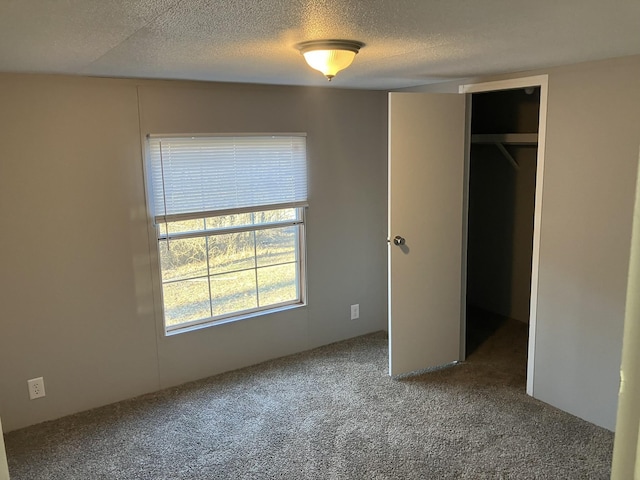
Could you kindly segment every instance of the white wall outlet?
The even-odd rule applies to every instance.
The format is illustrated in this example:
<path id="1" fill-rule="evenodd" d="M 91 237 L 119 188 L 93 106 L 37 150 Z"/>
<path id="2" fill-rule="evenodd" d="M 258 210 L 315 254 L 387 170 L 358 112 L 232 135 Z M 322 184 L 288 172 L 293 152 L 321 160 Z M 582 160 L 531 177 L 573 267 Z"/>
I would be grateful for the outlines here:
<path id="1" fill-rule="evenodd" d="M 42 376 L 37 378 L 31 379 L 27 381 L 28 385 L 29 393 L 29 397 L 31 400 L 46 396 L 45 391 L 44 380 Z"/>
<path id="2" fill-rule="evenodd" d="M 359 318 L 359 304 L 353 304 L 355 305 L 351 305 L 351 320 L 354 320 Z"/>

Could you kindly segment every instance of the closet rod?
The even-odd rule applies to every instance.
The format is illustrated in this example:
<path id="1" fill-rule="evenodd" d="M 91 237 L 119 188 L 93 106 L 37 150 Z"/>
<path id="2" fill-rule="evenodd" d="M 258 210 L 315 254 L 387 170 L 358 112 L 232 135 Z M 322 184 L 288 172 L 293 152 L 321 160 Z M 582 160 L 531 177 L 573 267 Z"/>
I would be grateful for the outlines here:
<path id="1" fill-rule="evenodd" d="M 538 142 L 538 133 L 505 133 L 503 134 L 475 134 L 471 135 L 471 142 L 478 144 L 495 144 L 499 143 L 503 144 L 514 145 L 535 146 Z"/>

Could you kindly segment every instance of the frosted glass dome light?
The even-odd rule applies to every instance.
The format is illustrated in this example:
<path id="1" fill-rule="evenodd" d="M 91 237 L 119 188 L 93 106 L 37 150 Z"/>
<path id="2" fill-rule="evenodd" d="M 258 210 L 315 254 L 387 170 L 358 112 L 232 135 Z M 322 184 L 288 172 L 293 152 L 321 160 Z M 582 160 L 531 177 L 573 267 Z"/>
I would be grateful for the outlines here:
<path id="1" fill-rule="evenodd" d="M 309 66 L 323 73 L 329 81 L 340 71 L 346 68 L 352 63 L 355 56 L 364 45 L 362 42 L 349 40 L 314 40 L 300 43 L 295 45 L 304 57 Z"/>

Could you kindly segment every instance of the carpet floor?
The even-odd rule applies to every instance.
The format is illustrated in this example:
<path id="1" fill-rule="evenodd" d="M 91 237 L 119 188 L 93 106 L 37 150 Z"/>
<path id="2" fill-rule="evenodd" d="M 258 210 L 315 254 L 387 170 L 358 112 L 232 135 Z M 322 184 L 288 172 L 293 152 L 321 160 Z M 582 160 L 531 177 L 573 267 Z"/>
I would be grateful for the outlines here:
<path id="1" fill-rule="evenodd" d="M 367 335 L 163 391 L 5 434 L 11 480 L 81 479 L 483 479 L 609 479 L 614 434 L 525 395 L 526 325 L 508 320 L 463 363 L 450 368 L 398 380 L 387 376 L 387 341 L 385 333 Z"/>

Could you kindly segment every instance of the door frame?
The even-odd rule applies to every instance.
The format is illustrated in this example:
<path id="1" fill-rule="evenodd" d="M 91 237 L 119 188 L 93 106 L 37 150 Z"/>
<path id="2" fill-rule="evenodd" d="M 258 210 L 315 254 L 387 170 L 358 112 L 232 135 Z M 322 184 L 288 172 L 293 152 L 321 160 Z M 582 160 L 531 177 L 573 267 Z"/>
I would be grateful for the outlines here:
<path id="1" fill-rule="evenodd" d="M 462 312 L 466 311 L 466 296 L 468 221 L 468 204 L 470 153 L 470 133 L 471 108 L 470 95 L 474 93 L 506 90 L 530 87 L 540 87 L 540 100 L 538 126 L 538 137 L 534 219 L 530 297 L 529 330 L 527 364 L 526 391 L 528 395 L 534 396 L 534 385 L 538 299 L 540 246 L 543 200 L 544 160 L 545 154 L 548 90 L 548 75 L 533 76 L 497 81 L 459 85 L 459 93 L 467 95 L 467 126 L 465 152 L 465 180 L 464 191 L 465 197 L 463 217 L 463 265 Z M 466 327 L 466 314 L 462 313 L 461 318 L 461 358 L 464 358 Z"/>

